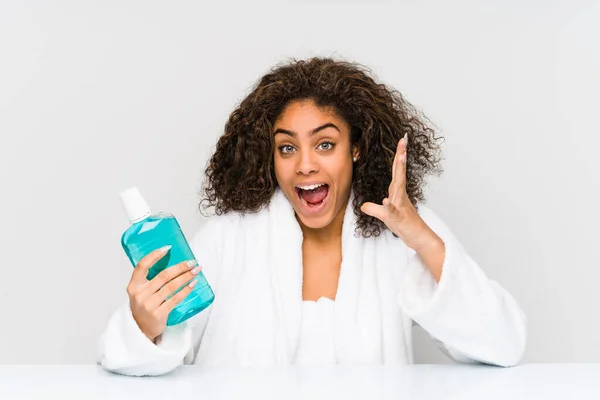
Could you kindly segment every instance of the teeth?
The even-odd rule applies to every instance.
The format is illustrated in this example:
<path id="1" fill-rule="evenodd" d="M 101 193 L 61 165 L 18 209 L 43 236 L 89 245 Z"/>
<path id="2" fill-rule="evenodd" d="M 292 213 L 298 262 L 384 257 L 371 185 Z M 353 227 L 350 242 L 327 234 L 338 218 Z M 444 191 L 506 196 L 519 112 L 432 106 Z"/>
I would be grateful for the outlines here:
<path id="1" fill-rule="evenodd" d="M 326 185 L 323 183 L 319 184 L 317 184 L 305 186 L 296 186 L 299 188 L 303 190 L 313 190 L 321 186 Z"/>

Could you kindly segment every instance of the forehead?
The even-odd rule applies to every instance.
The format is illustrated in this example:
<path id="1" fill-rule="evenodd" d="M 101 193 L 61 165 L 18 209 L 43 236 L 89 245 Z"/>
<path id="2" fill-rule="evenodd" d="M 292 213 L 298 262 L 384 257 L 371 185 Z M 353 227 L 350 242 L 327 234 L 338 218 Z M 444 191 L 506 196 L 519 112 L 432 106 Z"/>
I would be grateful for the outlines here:
<path id="1" fill-rule="evenodd" d="M 337 114 L 333 108 L 329 107 L 319 107 L 311 100 L 305 100 L 303 101 L 295 101 L 287 105 L 283 111 L 278 117 L 275 122 L 275 127 L 279 128 L 287 128 L 300 131 L 309 130 L 314 128 L 327 122 L 334 122 L 340 129 L 348 127 L 345 121 Z"/>

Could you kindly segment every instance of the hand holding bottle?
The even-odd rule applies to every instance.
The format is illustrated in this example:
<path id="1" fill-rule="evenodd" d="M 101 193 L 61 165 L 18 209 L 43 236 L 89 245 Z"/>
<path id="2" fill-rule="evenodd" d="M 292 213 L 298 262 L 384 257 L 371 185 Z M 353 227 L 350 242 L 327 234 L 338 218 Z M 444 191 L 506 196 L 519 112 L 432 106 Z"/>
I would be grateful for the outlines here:
<path id="1" fill-rule="evenodd" d="M 159 273 L 151 280 L 147 279 L 148 270 L 170 250 L 168 246 L 151 252 L 141 259 L 134 269 L 127 290 L 132 314 L 141 331 L 153 342 L 158 336 L 164 332 L 169 314 L 178 304 L 190 294 L 197 282 L 195 277 L 201 269 L 194 260 L 182 262 L 165 269 Z M 183 288 L 179 292 L 175 293 L 179 288 Z"/>

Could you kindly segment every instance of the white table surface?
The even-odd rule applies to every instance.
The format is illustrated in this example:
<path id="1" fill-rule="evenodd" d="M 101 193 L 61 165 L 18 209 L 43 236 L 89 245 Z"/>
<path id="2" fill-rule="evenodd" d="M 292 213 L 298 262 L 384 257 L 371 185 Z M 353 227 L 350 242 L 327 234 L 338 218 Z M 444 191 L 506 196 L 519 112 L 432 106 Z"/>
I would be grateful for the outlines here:
<path id="1" fill-rule="evenodd" d="M 168 374 L 158 377 L 130 377 L 108 373 L 95 365 L 65 366 L 34 366 L 0 365 L 0 400 L 57 398 L 64 399 L 160 399 L 169 400 L 192 399 L 262 399 L 345 399 L 475 399 L 479 400 L 496 399 L 566 399 L 570 400 L 600 399 L 600 364 L 524 364 L 510 368 L 502 368 L 478 365 L 412 365 L 400 367 L 330 367 L 308 368 L 293 367 L 281 368 L 207 368 L 196 366 L 183 366 Z"/>

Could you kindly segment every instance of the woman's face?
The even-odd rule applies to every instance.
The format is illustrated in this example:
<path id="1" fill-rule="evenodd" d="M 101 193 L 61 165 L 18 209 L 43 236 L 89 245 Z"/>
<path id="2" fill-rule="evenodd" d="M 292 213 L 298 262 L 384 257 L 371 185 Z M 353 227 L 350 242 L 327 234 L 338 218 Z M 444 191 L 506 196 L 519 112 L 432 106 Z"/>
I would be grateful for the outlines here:
<path id="1" fill-rule="evenodd" d="M 318 229 L 327 227 L 347 204 L 351 188 L 353 155 L 350 149 L 350 128 L 347 123 L 332 111 L 317 107 L 314 102 L 309 100 L 291 102 L 275 122 L 274 129 L 275 150 L 274 165 L 277 182 L 293 206 L 298 218 L 307 228 Z"/>

